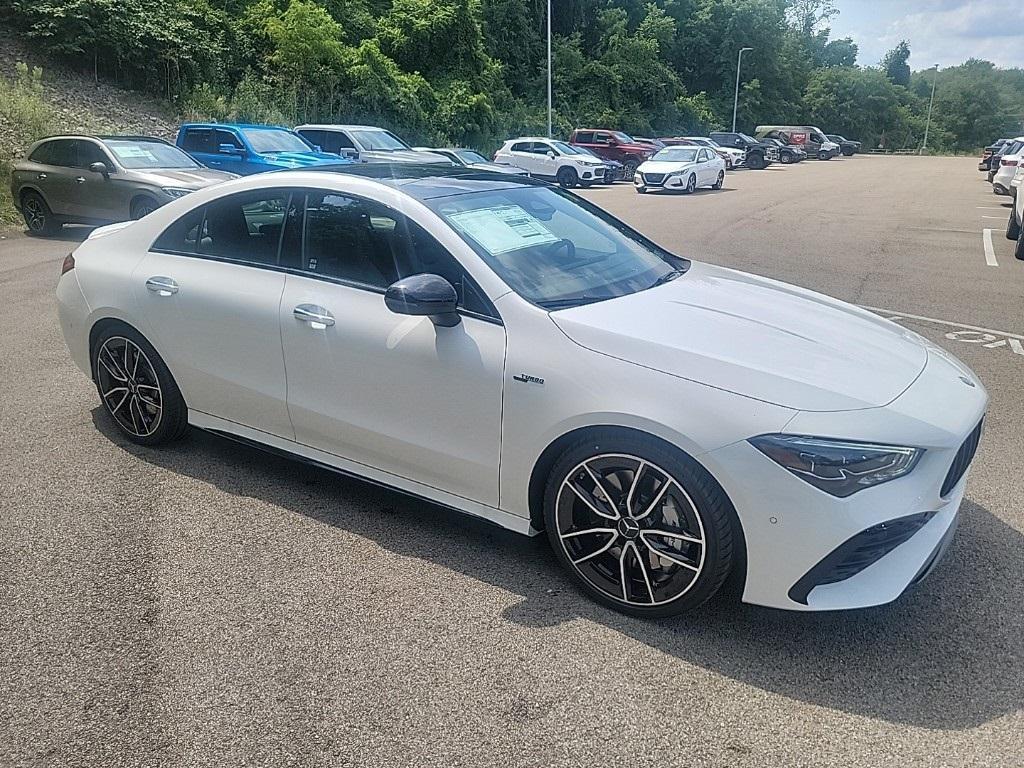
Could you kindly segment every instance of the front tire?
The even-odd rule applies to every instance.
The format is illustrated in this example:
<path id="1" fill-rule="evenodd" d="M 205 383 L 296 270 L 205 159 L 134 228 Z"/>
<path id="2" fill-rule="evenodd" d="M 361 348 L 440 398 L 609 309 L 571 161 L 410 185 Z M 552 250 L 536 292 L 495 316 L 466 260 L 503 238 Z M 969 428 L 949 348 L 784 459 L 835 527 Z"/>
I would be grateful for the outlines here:
<path id="1" fill-rule="evenodd" d="M 794 161 L 794 156 L 790 154 L 786 153 L 780 155 L 780 162 L 783 164 L 790 164 Z"/>
<path id="2" fill-rule="evenodd" d="M 130 216 L 132 220 L 138 220 L 151 213 L 159 207 L 154 199 L 147 197 L 141 197 L 132 202 L 130 209 Z"/>
<path id="3" fill-rule="evenodd" d="M 699 464 L 675 449 L 641 435 L 619 435 L 595 431 L 569 447 L 555 463 L 545 489 L 544 510 L 547 534 L 556 556 L 582 590 L 594 599 L 624 613 L 651 618 L 676 615 L 695 608 L 719 591 L 734 565 L 733 509 L 721 488 Z"/>
<path id="4" fill-rule="evenodd" d="M 56 220 L 51 210 L 43 197 L 36 192 L 30 191 L 24 194 L 21 205 L 23 217 L 30 234 L 46 237 L 53 236 L 61 230 L 62 224 Z"/>
<path id="5" fill-rule="evenodd" d="M 767 166 L 767 162 L 763 155 L 755 154 L 747 158 L 746 166 L 754 170 L 764 170 Z"/>
<path id="6" fill-rule="evenodd" d="M 557 172 L 556 179 L 558 183 L 562 188 L 569 189 L 576 187 L 579 183 L 578 175 L 574 169 L 569 167 L 563 167 Z"/>
<path id="7" fill-rule="evenodd" d="M 697 182 L 695 174 L 691 174 L 688 179 L 685 190 L 685 194 L 693 194 L 697 187 Z"/>
<path id="8" fill-rule="evenodd" d="M 818 153 L 818 159 L 821 160 L 827 160 L 831 157 L 829 153 L 827 152 L 822 151 Z"/>
<path id="9" fill-rule="evenodd" d="M 640 163 L 634 159 L 628 159 L 624 161 L 624 168 L 623 172 L 624 178 L 632 178 L 639 167 Z"/>
<path id="10" fill-rule="evenodd" d="M 95 381 L 104 409 L 124 436 L 139 445 L 154 446 L 170 442 L 182 436 L 187 430 L 187 408 L 179 389 L 165 364 L 151 344 L 139 333 L 129 326 L 118 323 L 104 327 L 95 340 L 91 354 Z"/>

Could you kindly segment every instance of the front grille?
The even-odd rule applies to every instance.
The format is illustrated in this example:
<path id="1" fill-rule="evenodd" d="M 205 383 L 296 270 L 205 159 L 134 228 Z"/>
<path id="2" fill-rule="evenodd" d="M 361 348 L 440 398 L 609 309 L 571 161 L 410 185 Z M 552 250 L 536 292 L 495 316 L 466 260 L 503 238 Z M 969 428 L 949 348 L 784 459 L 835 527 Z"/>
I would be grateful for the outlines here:
<path id="1" fill-rule="evenodd" d="M 643 176 L 645 183 L 652 184 L 662 184 L 665 178 L 665 174 L 648 174 L 644 173 Z"/>
<path id="2" fill-rule="evenodd" d="M 945 497 L 955 488 L 967 470 L 977 450 L 982 432 L 983 420 L 974 429 L 959 448 L 951 466 L 948 471 L 940 491 L 940 496 Z"/>

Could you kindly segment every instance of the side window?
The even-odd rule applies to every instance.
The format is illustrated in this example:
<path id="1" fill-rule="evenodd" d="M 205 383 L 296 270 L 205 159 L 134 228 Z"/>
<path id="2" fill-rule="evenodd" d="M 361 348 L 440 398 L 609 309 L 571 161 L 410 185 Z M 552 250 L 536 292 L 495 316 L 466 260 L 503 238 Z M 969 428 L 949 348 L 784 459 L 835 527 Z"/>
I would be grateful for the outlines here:
<path id="1" fill-rule="evenodd" d="M 606 133 L 596 133 L 594 137 L 596 143 L 603 144 L 608 144 L 611 138 L 610 134 Z"/>
<path id="2" fill-rule="evenodd" d="M 320 146 L 323 151 L 328 151 L 326 144 L 325 132 L 321 130 L 304 129 L 296 132 L 304 139 L 315 146 Z"/>
<path id="3" fill-rule="evenodd" d="M 338 150 L 343 149 L 356 149 L 354 142 L 350 139 L 348 135 L 344 133 L 336 131 L 327 132 L 331 137 L 334 143 L 338 148 Z"/>
<path id="4" fill-rule="evenodd" d="M 531 142 L 520 142 L 512 145 L 510 151 L 515 152 L 523 152 L 527 153 L 531 152 Z"/>
<path id="5" fill-rule="evenodd" d="M 31 153 L 28 159 L 32 162 L 43 164 L 52 164 L 53 152 L 55 142 L 44 142 Z"/>
<path id="6" fill-rule="evenodd" d="M 233 132 L 217 128 L 214 132 L 214 145 L 211 151 L 216 152 L 221 144 L 229 144 L 239 149 L 244 148 L 243 144 Z"/>
<path id="7" fill-rule="evenodd" d="M 174 253 L 193 254 L 197 252 L 198 234 L 202 226 L 205 208 L 200 206 L 182 216 L 161 233 L 152 246 L 152 250 Z"/>
<path id="8" fill-rule="evenodd" d="M 289 207 L 290 190 L 256 190 L 251 192 L 235 194 L 213 201 L 206 206 L 206 214 L 198 250 L 200 254 L 238 261 L 276 266 L 278 259 L 278 252 Z"/>
<path id="9" fill-rule="evenodd" d="M 213 135 L 213 131 L 209 129 L 203 129 L 192 128 L 186 129 L 182 142 L 182 149 L 188 152 L 208 153 L 216 150 L 211 148 Z"/>
<path id="10" fill-rule="evenodd" d="M 339 279 L 382 290 L 401 278 L 414 274 L 429 273 L 442 275 L 455 287 L 459 297 L 459 306 L 469 311 L 493 317 L 498 316 L 484 295 L 468 276 L 452 255 L 425 230 L 402 214 L 381 204 L 330 192 L 310 191 L 307 198 L 302 270 L 312 274 Z"/>
<path id="11" fill-rule="evenodd" d="M 534 142 L 532 146 L 532 151 L 536 154 L 542 155 L 546 155 L 550 151 L 554 151 L 552 147 L 546 143 L 540 142 Z"/>
<path id="12" fill-rule="evenodd" d="M 595 137 L 593 132 L 578 132 L 575 139 L 575 143 L 586 144 L 590 144 L 594 143 L 594 139 Z"/>
<path id="13" fill-rule="evenodd" d="M 107 155 L 98 145 L 93 142 L 85 140 L 80 140 L 76 142 L 77 146 L 77 159 L 76 166 L 80 168 L 87 169 L 92 163 L 101 162 L 112 168 L 112 163 Z"/>
<path id="14" fill-rule="evenodd" d="M 51 142 L 49 153 L 49 165 L 65 167 L 74 167 L 76 163 L 75 141 L 68 139 L 62 139 Z"/>

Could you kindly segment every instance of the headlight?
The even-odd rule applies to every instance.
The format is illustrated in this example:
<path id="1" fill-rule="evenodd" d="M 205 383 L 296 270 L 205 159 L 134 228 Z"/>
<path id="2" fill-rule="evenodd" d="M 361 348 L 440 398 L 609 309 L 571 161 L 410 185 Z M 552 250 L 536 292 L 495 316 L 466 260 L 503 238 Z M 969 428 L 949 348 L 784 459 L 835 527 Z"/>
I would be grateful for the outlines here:
<path id="1" fill-rule="evenodd" d="M 906 475 L 915 467 L 925 450 L 917 448 L 885 445 L 781 434 L 770 434 L 751 438 L 748 442 L 781 466 L 815 487 L 837 497 L 847 497 L 859 491 Z"/>
<path id="2" fill-rule="evenodd" d="M 183 196 L 192 192 L 193 190 L 189 189 L 177 188 L 162 188 L 162 191 L 172 198 L 178 198 Z"/>

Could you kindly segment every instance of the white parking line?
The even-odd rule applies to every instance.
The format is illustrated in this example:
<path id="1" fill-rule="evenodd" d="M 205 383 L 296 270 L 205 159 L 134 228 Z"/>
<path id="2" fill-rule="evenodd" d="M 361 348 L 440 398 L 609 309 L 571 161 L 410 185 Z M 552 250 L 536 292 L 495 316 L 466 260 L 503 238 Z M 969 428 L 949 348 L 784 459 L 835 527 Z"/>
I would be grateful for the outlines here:
<path id="1" fill-rule="evenodd" d="M 987 228 L 983 230 L 983 245 L 985 254 L 986 264 L 989 266 L 999 267 L 998 263 L 996 259 L 992 238 L 992 229 Z"/>
<path id="2" fill-rule="evenodd" d="M 981 206 L 976 206 L 977 209 L 988 210 L 992 210 L 1005 211 L 1009 209 L 1007 208 L 1001 207 Z"/>
<path id="3" fill-rule="evenodd" d="M 985 219 L 989 219 L 1002 220 L 1006 217 L 998 216 L 994 216 L 982 215 L 981 218 Z"/>
<path id="4" fill-rule="evenodd" d="M 1005 347 L 1015 354 L 1024 356 L 1024 335 L 987 328 L 905 313 L 897 313 L 892 311 L 865 305 L 859 305 L 865 309 L 877 313 L 892 321 L 899 321 L 905 319 L 919 321 L 959 329 L 944 334 L 947 339 L 973 344 L 979 344 L 985 348 L 992 349 Z"/>

